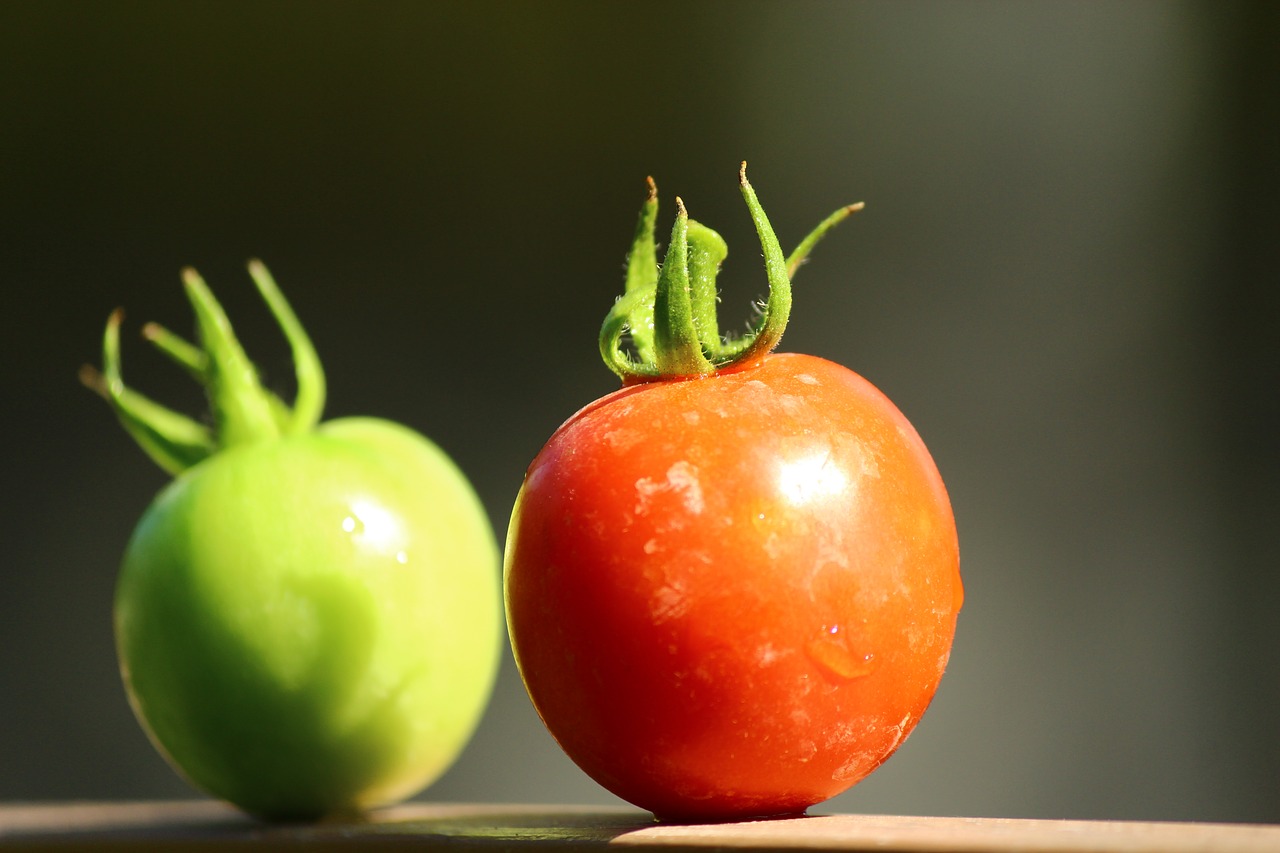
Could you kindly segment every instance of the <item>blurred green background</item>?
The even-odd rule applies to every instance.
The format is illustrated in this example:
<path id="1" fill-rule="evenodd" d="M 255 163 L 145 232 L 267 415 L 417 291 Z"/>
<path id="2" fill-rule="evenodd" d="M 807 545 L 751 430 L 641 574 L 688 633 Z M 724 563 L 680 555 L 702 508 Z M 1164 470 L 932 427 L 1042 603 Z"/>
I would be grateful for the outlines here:
<path id="1" fill-rule="evenodd" d="M 528 461 L 564 417 L 616 384 L 596 356 L 596 329 L 622 284 L 622 262 L 648 174 L 659 182 L 666 230 L 675 193 L 730 242 L 722 317 L 742 323 L 765 284 L 757 245 L 735 184 L 742 159 L 786 247 L 837 205 L 863 199 L 868 207 L 826 241 L 801 276 L 785 349 L 821 354 L 861 372 L 897 402 L 930 445 L 956 505 L 967 594 L 948 678 L 913 738 L 875 775 L 820 810 L 1047 817 L 1280 820 L 1280 454 L 1277 398 L 1280 271 L 1280 4 L 1268 2 L 466 2 L 8 2 L 0 5 L 0 277 L 3 284 L 4 582 L 0 597 L 0 799 L 190 797 L 148 744 L 124 703 L 111 647 L 110 604 L 117 561 L 137 517 L 165 480 L 75 377 L 81 363 L 96 360 L 106 314 L 126 306 L 125 374 L 141 390 L 193 413 L 200 393 L 135 337 L 145 319 L 191 330 L 177 271 L 194 264 L 218 293 L 268 380 L 289 389 L 289 356 L 243 269 L 250 256 L 266 260 L 312 333 L 330 376 L 329 416 L 370 413 L 402 421 L 435 438 L 473 478 L 500 532 Z M 508 658 L 490 711 L 463 758 L 425 797 L 443 800 L 616 803 L 565 760 L 535 717 Z"/>

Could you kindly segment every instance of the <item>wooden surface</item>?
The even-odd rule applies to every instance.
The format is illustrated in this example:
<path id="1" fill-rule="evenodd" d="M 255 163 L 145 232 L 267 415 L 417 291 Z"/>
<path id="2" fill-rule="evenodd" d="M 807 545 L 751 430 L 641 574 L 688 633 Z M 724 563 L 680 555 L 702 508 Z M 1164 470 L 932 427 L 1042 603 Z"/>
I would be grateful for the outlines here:
<path id="1" fill-rule="evenodd" d="M 308 848 L 370 850 L 588 850 L 654 848 L 670 851 L 780 849 L 938 853 L 1179 853 L 1280 853 L 1280 825 L 1075 821 L 861 815 L 830 815 L 713 825 L 659 825 L 645 812 L 585 808 L 493 805 L 411 804 L 381 812 L 367 820 L 285 825 L 260 824 L 217 802 L 0 804 L 0 850 L 235 850 Z"/>

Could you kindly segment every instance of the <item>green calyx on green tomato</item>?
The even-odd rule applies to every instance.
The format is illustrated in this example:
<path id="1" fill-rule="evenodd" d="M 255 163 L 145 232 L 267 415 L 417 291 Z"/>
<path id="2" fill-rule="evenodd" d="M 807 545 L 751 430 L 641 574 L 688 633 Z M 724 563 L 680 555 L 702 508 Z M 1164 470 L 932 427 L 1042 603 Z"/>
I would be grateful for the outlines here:
<path id="1" fill-rule="evenodd" d="M 120 311 L 113 312 L 104 334 L 102 374 L 87 367 L 81 378 L 110 402 L 124 427 L 159 465 L 175 476 L 147 509 L 128 543 L 116 588 L 114 622 L 120 668 L 130 704 L 157 749 L 194 785 L 264 819 L 305 819 L 362 811 L 408 798 L 434 781 L 452 764 L 475 730 L 492 692 L 502 638 L 497 544 L 484 509 L 465 476 L 441 449 L 416 432 L 386 420 L 358 416 L 319 423 L 325 395 L 324 375 L 312 344 L 264 265 L 254 261 L 249 273 L 290 343 L 297 373 L 297 394 L 292 407 L 264 388 L 217 301 L 194 270 L 182 277 L 197 320 L 199 347 L 152 323 L 143 335 L 207 388 L 213 419 L 211 427 L 168 409 L 123 384 L 119 360 Z"/>
<path id="2" fill-rule="evenodd" d="M 941 682 L 963 598 L 955 523 L 943 481 L 919 434 L 886 396 L 849 369 L 812 355 L 774 353 L 791 305 L 790 278 L 818 239 L 860 205 L 838 209 L 786 258 L 744 173 L 739 182 L 763 249 L 770 291 L 755 329 L 739 340 L 722 340 L 715 317 L 715 276 L 727 250 L 716 232 L 689 220 L 681 202 L 660 272 L 653 239 L 658 197 L 651 181 L 632 246 L 625 291 L 601 326 L 600 349 L 605 362 L 622 379 L 624 387 L 582 408 L 560 427 L 532 461 L 516 500 L 506 542 L 504 578 L 509 638 L 534 708 L 567 755 L 607 790 L 667 820 L 723 820 L 798 813 L 849 788 L 889 758 L 919 722 Z"/>

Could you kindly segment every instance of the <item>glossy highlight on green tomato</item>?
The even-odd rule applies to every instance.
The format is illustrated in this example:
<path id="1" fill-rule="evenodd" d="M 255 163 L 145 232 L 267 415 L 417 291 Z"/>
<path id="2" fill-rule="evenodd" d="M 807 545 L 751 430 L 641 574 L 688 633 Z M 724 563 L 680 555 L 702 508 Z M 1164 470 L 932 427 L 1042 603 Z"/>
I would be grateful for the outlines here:
<path id="1" fill-rule="evenodd" d="M 815 356 L 752 351 L 752 342 L 724 344 L 749 357 L 727 357 L 698 332 L 699 299 L 715 292 L 695 271 L 672 269 L 710 239 L 679 215 L 655 294 L 631 287 L 602 330 L 602 350 L 626 386 L 582 409 L 557 430 L 529 467 L 510 521 L 504 564 L 509 635 L 530 699 L 555 739 L 584 771 L 617 796 L 670 820 L 718 820 L 798 813 L 847 789 L 888 759 L 920 721 L 944 674 L 963 597 L 955 523 L 943 481 L 921 438 L 890 399 L 849 369 Z M 790 275 L 816 239 L 785 260 L 743 175 L 743 188 L 762 238 L 773 292 L 788 287 Z M 616 350 L 619 311 L 634 338 L 638 361 Z M 774 301 L 756 330 L 785 321 L 786 306 Z M 665 307 L 680 296 L 660 292 L 674 282 L 692 297 L 684 310 Z M 657 316 L 655 335 L 646 339 L 646 319 Z M 654 364 L 682 364 L 675 376 Z"/>
<path id="2" fill-rule="evenodd" d="M 323 378 L 311 347 L 264 267 L 255 263 L 250 271 L 292 342 L 299 371 L 297 405 L 291 409 L 262 388 L 212 296 L 192 271 L 185 279 L 200 325 L 203 350 L 154 325 L 144 330 L 154 343 L 208 386 L 216 423 L 212 430 L 143 398 L 119 380 L 117 312 L 104 338 L 104 376 L 88 371 L 85 378 L 113 403 L 125 426 L 160 464 L 177 475 L 147 509 L 128 543 L 117 585 L 114 616 L 119 663 L 130 704 L 156 746 L 193 785 L 266 819 L 304 819 L 358 812 L 405 799 L 435 780 L 451 765 L 473 733 L 491 693 L 502 640 L 497 544 L 483 508 L 464 475 L 440 448 L 407 427 L 372 417 L 343 418 L 316 425 L 323 398 Z"/>

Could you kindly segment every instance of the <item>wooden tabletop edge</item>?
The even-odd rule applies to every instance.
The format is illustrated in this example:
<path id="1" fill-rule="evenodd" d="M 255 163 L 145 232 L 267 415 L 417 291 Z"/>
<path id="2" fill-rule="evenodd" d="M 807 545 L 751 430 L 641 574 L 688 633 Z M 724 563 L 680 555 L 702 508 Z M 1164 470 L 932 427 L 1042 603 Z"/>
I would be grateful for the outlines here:
<path id="1" fill-rule="evenodd" d="M 964 853 L 1022 851 L 1029 853 L 1274 853 L 1280 850 L 1280 825 L 1163 821 L 1052 820 L 1021 818 L 847 814 L 817 814 L 802 817 L 715 824 L 658 824 L 648 812 L 612 807 L 523 804 L 413 802 L 381 810 L 359 819 L 295 823 L 263 823 L 214 800 L 157 801 L 0 803 L 0 848 L 18 840 L 37 841 L 46 846 L 75 843 L 81 849 L 145 848 L 149 842 L 200 841 L 203 850 L 220 840 L 241 849 L 256 842 L 267 848 L 275 843 L 344 842 L 364 850 L 414 839 L 426 849 L 462 849 L 486 846 L 600 846 L 743 849 L 876 850 L 922 853 Z"/>

